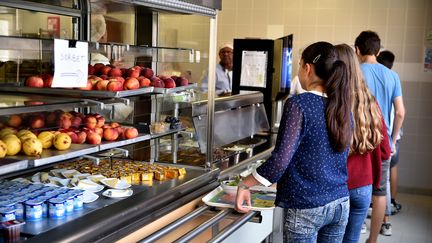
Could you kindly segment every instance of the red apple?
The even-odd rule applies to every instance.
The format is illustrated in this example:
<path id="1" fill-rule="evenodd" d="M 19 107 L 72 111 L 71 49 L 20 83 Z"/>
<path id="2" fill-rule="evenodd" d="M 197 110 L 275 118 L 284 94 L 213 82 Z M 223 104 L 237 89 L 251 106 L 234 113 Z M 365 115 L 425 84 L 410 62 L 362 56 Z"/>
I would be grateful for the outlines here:
<path id="1" fill-rule="evenodd" d="M 139 88 L 140 87 L 140 83 L 139 82 L 136 78 L 130 77 L 131 78 L 127 78 L 123 86 L 124 88 L 124 90 L 134 90 Z"/>
<path id="2" fill-rule="evenodd" d="M 23 120 L 20 115 L 12 115 L 9 117 L 8 124 L 9 126 L 17 128 L 20 126 L 21 126 Z"/>
<path id="3" fill-rule="evenodd" d="M 145 77 L 150 79 L 150 78 L 154 76 L 154 71 L 150 68 L 146 68 L 148 67 L 144 68 L 141 72 L 141 75 Z"/>
<path id="4" fill-rule="evenodd" d="M 123 77 L 119 76 L 115 77 L 110 77 L 109 79 L 110 81 L 115 80 L 122 83 L 122 85 L 125 81 L 125 79 Z"/>
<path id="5" fill-rule="evenodd" d="M 107 86 L 109 82 L 108 80 L 100 80 L 102 81 L 98 81 L 95 86 L 95 89 L 98 90 L 102 91 L 107 90 Z"/>
<path id="6" fill-rule="evenodd" d="M 140 86 L 141 87 L 145 87 L 150 86 L 151 81 L 147 78 L 143 76 L 141 76 L 137 78 L 139 82 Z"/>
<path id="7" fill-rule="evenodd" d="M 122 72 L 120 68 L 112 68 L 109 73 L 109 75 L 113 77 L 122 76 Z"/>
<path id="8" fill-rule="evenodd" d="M 119 82 L 116 80 L 112 80 L 111 82 L 110 80 L 107 86 L 107 90 L 110 91 L 121 91 L 123 90 L 123 86 L 121 82 Z"/>
<path id="9" fill-rule="evenodd" d="M 43 73 L 42 78 L 44 82 L 44 87 L 46 88 L 50 88 L 52 85 L 53 80 L 53 76 L 49 74 L 44 74 Z"/>
<path id="10" fill-rule="evenodd" d="M 188 79 L 187 79 L 183 77 L 178 77 L 175 81 L 177 86 L 185 86 L 189 85 L 189 83 Z"/>
<path id="11" fill-rule="evenodd" d="M 88 73 L 89 75 L 93 75 L 95 73 L 95 69 L 93 65 L 89 64 L 88 65 Z"/>
<path id="12" fill-rule="evenodd" d="M 100 74 L 100 78 L 103 80 L 107 80 L 108 79 L 108 75 L 102 74 L 101 76 Z"/>
<path id="13" fill-rule="evenodd" d="M 76 128 L 80 127 L 82 122 L 82 118 L 78 116 L 74 116 L 76 117 L 72 118 L 71 122 L 71 126 Z"/>
<path id="14" fill-rule="evenodd" d="M 82 90 L 91 90 L 93 89 L 93 85 L 94 79 L 92 79 L 88 78 L 87 83 L 85 87 L 80 87 L 77 89 Z"/>
<path id="15" fill-rule="evenodd" d="M 110 66 L 106 66 L 102 68 L 101 72 L 103 75 L 107 75 L 108 76 L 112 68 Z"/>
<path id="16" fill-rule="evenodd" d="M 156 77 L 157 78 L 153 78 L 151 83 L 150 85 L 154 87 L 160 88 L 164 88 L 165 86 L 164 82 L 160 79 Z"/>
<path id="17" fill-rule="evenodd" d="M 102 137 L 104 132 L 104 129 L 100 128 L 101 127 L 98 127 L 94 128 L 94 131 Z"/>
<path id="18" fill-rule="evenodd" d="M 115 122 L 111 122 L 109 125 L 110 127 L 115 128 L 119 127 L 121 125 L 119 123 Z"/>
<path id="19" fill-rule="evenodd" d="M 30 118 L 29 124 L 32 129 L 36 129 L 43 128 L 45 125 L 45 117 L 42 115 L 35 115 Z"/>
<path id="20" fill-rule="evenodd" d="M 102 70 L 105 66 L 103 63 L 98 63 L 94 64 L 94 74 L 99 75 L 100 75 Z"/>
<path id="21" fill-rule="evenodd" d="M 27 78 L 25 84 L 26 86 L 31 87 L 41 88 L 44 87 L 44 83 L 42 78 L 38 76 L 31 76 Z"/>
<path id="22" fill-rule="evenodd" d="M 108 128 L 104 130 L 103 131 L 103 138 L 108 141 L 114 141 L 119 137 L 119 133 L 118 133 L 117 129 L 113 128 Z"/>
<path id="23" fill-rule="evenodd" d="M 76 142 L 78 144 L 82 144 L 86 141 L 87 133 L 84 131 L 80 131 L 76 133 L 77 137 Z"/>
<path id="24" fill-rule="evenodd" d="M 176 85 L 175 81 L 171 78 L 167 78 L 163 80 L 165 88 L 175 88 L 176 86 Z"/>
<path id="25" fill-rule="evenodd" d="M 78 139 L 78 137 L 76 133 L 72 131 L 67 131 L 69 132 L 66 132 L 71 138 L 72 143 L 76 144 Z"/>
<path id="26" fill-rule="evenodd" d="M 87 128 L 92 129 L 96 128 L 97 123 L 97 119 L 93 116 L 87 115 L 84 120 L 84 123 Z"/>
<path id="27" fill-rule="evenodd" d="M 128 71 L 128 76 L 131 77 L 136 78 L 140 76 L 141 69 L 140 68 L 132 67 L 134 68 L 130 68 Z"/>
<path id="28" fill-rule="evenodd" d="M 92 144 L 100 144 L 101 142 L 101 136 L 95 132 L 91 132 L 87 133 L 87 135 L 86 139 L 87 143 Z"/>
<path id="29" fill-rule="evenodd" d="M 97 123 L 96 127 L 103 127 L 105 123 L 105 119 L 104 117 L 99 115 L 99 116 L 96 117 L 97 121 Z"/>
<path id="30" fill-rule="evenodd" d="M 124 130 L 124 136 L 125 138 L 130 139 L 134 138 L 138 136 L 138 131 L 137 129 L 133 127 L 129 127 Z"/>

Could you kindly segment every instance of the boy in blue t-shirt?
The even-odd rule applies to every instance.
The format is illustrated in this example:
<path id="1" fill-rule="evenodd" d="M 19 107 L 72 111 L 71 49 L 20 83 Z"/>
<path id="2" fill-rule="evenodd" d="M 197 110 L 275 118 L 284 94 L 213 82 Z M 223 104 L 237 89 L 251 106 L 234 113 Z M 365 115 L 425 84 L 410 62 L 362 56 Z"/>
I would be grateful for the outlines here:
<path id="1" fill-rule="evenodd" d="M 375 97 L 381 109 L 387 128 L 388 134 L 392 147 L 392 156 L 395 150 L 397 138 L 405 116 L 405 110 L 403 102 L 400 80 L 397 74 L 383 65 L 377 62 L 377 56 L 379 52 L 381 44 L 378 34 L 372 31 L 362 31 L 355 41 L 356 54 L 359 58 L 364 78 L 371 92 Z M 390 190 L 389 185 L 389 172 L 390 160 L 386 161 L 382 161 L 382 171 L 380 188 L 374 188 L 372 197 L 373 207 L 371 222 L 371 227 L 368 242 L 376 242 L 380 230 L 384 235 L 391 236 L 391 225 L 388 221 L 389 210 L 385 211 L 386 216 L 384 218 L 384 213 L 386 206 L 386 190 Z M 390 122 L 393 104 L 395 112 L 393 127 L 391 130 Z M 381 225 L 383 217 L 385 222 Z M 387 200 L 390 202 L 390 196 Z"/>

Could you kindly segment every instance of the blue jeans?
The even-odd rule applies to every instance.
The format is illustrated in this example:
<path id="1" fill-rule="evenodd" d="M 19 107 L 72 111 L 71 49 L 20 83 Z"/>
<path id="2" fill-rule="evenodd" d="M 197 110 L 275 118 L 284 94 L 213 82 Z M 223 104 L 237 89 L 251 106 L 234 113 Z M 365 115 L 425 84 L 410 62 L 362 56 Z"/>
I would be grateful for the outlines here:
<path id="1" fill-rule="evenodd" d="M 350 209 L 348 223 L 346 227 L 345 233 L 344 237 L 343 242 L 351 242 L 356 243 L 359 241 L 361 229 L 363 223 L 367 215 L 367 212 L 371 201 L 372 185 L 368 185 L 350 190 Z"/>
<path id="2" fill-rule="evenodd" d="M 317 242 L 322 242 L 326 243 L 335 242 L 341 242 L 344 235 L 346 225 L 348 221 L 349 209 L 349 197 L 344 197 L 331 202 L 323 206 L 307 209 L 296 209 L 290 208 L 284 209 L 284 242 L 312 243 Z"/>

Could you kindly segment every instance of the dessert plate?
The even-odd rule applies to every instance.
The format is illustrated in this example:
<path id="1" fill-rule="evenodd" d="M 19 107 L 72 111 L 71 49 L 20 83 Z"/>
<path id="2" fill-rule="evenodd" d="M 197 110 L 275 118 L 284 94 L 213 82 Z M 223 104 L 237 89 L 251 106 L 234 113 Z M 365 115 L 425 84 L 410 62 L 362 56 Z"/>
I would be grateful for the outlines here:
<path id="1" fill-rule="evenodd" d="M 96 183 L 90 180 L 86 179 L 82 180 L 80 180 L 77 185 L 78 188 L 91 192 L 95 193 L 100 191 L 103 190 L 104 186 Z"/>
<path id="2" fill-rule="evenodd" d="M 124 189 L 126 190 L 120 189 L 109 189 L 105 191 L 101 194 L 103 195 L 110 198 L 122 198 L 131 196 L 133 193 L 132 189 Z"/>
<path id="3" fill-rule="evenodd" d="M 113 189 L 126 189 L 130 187 L 131 185 L 125 181 L 124 180 L 120 180 L 116 178 L 108 178 L 100 180 L 100 184 L 101 183 L 106 186 Z"/>

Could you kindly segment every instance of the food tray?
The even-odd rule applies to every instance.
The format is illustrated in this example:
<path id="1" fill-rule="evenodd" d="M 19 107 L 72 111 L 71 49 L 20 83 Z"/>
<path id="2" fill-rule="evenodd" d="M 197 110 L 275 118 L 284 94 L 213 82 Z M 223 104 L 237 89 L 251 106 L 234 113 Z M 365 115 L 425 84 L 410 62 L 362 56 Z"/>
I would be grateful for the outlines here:
<path id="1" fill-rule="evenodd" d="M 229 194 L 225 192 L 223 188 L 220 185 L 204 197 L 201 199 L 204 203 L 210 206 L 219 207 L 234 208 L 235 199 L 236 195 L 234 194 Z M 273 192 L 257 190 L 251 190 L 252 205 L 249 209 L 258 211 L 263 210 L 270 210 L 275 208 L 274 202 L 277 195 Z"/>
<path id="2" fill-rule="evenodd" d="M 153 91 L 153 87 L 149 87 L 141 88 L 135 90 L 115 91 L 117 92 L 111 91 L 85 90 L 70 89 L 56 88 L 35 88 L 22 86 L 18 86 L 0 85 L 0 91 L 15 92 L 27 93 L 38 94 L 43 94 L 58 95 L 70 97 L 78 97 L 83 98 L 81 97 L 94 98 L 119 98 L 150 93 Z"/>
<path id="3" fill-rule="evenodd" d="M 164 94 L 173 93 L 190 89 L 196 87 L 197 85 L 196 83 L 192 83 L 190 84 L 185 86 L 181 86 L 173 88 L 156 88 L 156 86 L 153 90 L 153 93 L 157 93 Z"/>

